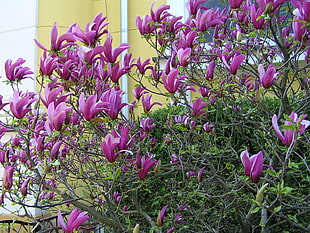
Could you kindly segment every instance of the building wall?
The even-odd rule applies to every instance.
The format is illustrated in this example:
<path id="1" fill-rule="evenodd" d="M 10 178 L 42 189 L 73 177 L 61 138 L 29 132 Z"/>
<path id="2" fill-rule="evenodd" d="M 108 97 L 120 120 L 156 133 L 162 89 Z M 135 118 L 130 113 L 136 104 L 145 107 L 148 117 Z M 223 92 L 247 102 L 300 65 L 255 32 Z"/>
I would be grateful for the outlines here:
<path id="1" fill-rule="evenodd" d="M 4 64 L 7 59 L 12 59 L 14 63 L 20 57 L 26 59 L 25 65 L 33 69 L 36 67 L 36 47 L 33 39 L 36 38 L 37 26 L 37 0 L 28 1 L 30 0 L 0 0 L 0 64 L 0 76 L 2 77 L 0 80 L 0 93 L 6 101 L 11 96 L 12 92 L 8 87 L 3 84 L 3 82 L 5 75 Z M 27 80 L 23 80 L 24 86 L 23 90 L 34 90 L 34 81 L 29 79 Z"/>
<path id="2" fill-rule="evenodd" d="M 19 58 L 23 58 L 27 61 L 24 64 L 34 70 L 37 65 L 36 54 L 36 47 L 33 39 L 36 38 L 37 28 L 37 0 L 28 1 L 30 0 L 0 0 L 0 67 L 0 76 L 2 77 L 0 80 L 0 93 L 4 98 L 4 102 L 8 101 L 12 94 L 12 90 L 2 82 L 5 80 L 5 72 L 4 67 L 6 59 L 12 59 L 13 63 Z M 25 90 L 34 91 L 35 87 L 34 81 L 30 79 L 22 80 L 21 90 Z M 8 209 L 13 211 L 17 209 L 9 202 L 5 199 L 6 209 L 0 207 L 0 220 L 5 216 L 1 214 L 9 213 Z M 3 173 L 2 165 L 0 168 L 0 180 L 2 179 Z M 11 136 L 7 135 L 3 137 L 2 140 L 6 140 Z M 0 115 L 0 119 L 4 116 Z M 1 180 L 0 185 L 1 187 Z"/>

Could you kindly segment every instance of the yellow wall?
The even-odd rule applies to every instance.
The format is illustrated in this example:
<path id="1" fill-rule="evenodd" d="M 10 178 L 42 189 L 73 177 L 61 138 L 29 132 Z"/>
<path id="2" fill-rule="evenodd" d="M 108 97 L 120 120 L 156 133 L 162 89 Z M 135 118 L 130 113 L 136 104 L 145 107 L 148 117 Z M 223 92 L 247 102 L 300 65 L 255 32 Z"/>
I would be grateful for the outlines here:
<path id="1" fill-rule="evenodd" d="M 38 19 L 38 41 L 48 48 L 50 45 L 50 30 L 54 23 L 57 22 L 59 33 L 64 33 L 69 26 L 76 23 L 83 29 L 87 23 L 92 21 L 92 20 L 97 14 L 102 12 L 107 18 L 107 21 L 110 23 L 107 28 L 113 37 L 113 45 L 114 47 L 119 45 L 121 41 L 120 35 L 121 27 L 121 13 L 120 9 L 121 5 L 120 1 L 114 0 L 39 0 Z M 131 45 L 129 52 L 133 54 L 133 57 L 140 57 L 144 60 L 155 56 L 154 50 L 142 39 L 136 26 L 136 17 L 138 16 L 142 17 L 143 15 L 150 14 L 150 8 L 154 0 L 128 0 L 128 41 Z M 166 0 L 158 0 L 155 5 L 155 8 L 161 5 L 166 4 Z M 133 102 L 134 98 L 131 92 L 132 88 L 129 89 L 129 102 Z M 40 49 L 38 51 L 38 62 L 42 52 Z M 134 87 L 133 81 L 129 81 L 129 87 Z"/>

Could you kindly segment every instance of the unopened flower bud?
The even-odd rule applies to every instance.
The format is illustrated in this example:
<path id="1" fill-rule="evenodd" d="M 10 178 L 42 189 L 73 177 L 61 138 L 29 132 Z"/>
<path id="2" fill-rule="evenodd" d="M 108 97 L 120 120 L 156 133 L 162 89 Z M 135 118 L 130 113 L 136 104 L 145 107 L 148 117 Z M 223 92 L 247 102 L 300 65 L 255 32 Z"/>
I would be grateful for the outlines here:
<path id="1" fill-rule="evenodd" d="M 267 183 L 265 183 L 258 191 L 256 195 L 256 201 L 260 204 L 261 204 L 264 198 L 264 194 L 265 190 L 269 184 Z"/>
<path id="2" fill-rule="evenodd" d="M 159 174 L 161 165 L 161 160 L 157 160 L 159 161 L 156 163 L 155 169 L 154 167 L 154 172 L 157 174 Z"/>
<path id="3" fill-rule="evenodd" d="M 22 184 L 20 190 L 22 195 L 25 196 L 27 195 L 28 191 L 28 186 L 30 179 L 31 178 L 27 178 Z"/>
<path id="4" fill-rule="evenodd" d="M 198 178 L 198 182 L 202 182 L 203 177 L 203 173 L 206 167 L 203 167 L 200 171 L 197 177 Z"/>
<path id="5" fill-rule="evenodd" d="M 236 36 L 237 41 L 240 42 L 242 41 L 242 35 L 241 31 L 237 31 Z"/>
<path id="6" fill-rule="evenodd" d="M 4 188 L 8 190 L 12 187 L 13 183 L 13 178 L 14 168 L 11 166 L 10 165 L 6 165 L 5 168 L 3 175 L 3 179 L 2 184 Z"/>
<path id="7" fill-rule="evenodd" d="M 265 14 L 272 13 L 273 9 L 273 2 L 270 2 L 266 4 L 263 14 Z"/>
<path id="8" fill-rule="evenodd" d="M 137 223 L 133 230 L 133 233 L 139 233 L 139 229 L 140 225 L 138 224 Z"/>

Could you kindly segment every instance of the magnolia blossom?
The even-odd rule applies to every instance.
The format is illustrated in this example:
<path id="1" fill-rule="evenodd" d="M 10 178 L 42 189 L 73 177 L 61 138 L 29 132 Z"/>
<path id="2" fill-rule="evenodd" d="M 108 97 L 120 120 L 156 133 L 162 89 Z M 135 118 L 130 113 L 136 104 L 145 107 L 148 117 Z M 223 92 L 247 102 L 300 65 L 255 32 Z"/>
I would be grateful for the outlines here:
<path id="1" fill-rule="evenodd" d="M 32 110 L 30 107 L 31 104 L 36 100 L 34 97 L 33 93 L 28 93 L 24 94 L 20 93 L 22 92 L 14 91 L 13 96 L 10 101 L 10 108 L 13 114 L 16 118 L 21 119 L 30 111 Z"/>
<path id="2" fill-rule="evenodd" d="M 233 58 L 232 59 L 231 64 L 228 64 L 228 61 L 226 56 L 224 55 L 222 56 L 222 60 L 224 64 L 230 73 L 234 75 L 238 72 L 237 71 L 241 64 L 244 60 L 245 59 L 245 55 L 241 54 L 235 54 Z"/>
<path id="3" fill-rule="evenodd" d="M 207 68 L 205 78 L 208 80 L 212 80 L 214 76 L 214 71 L 216 64 L 214 60 L 210 62 Z"/>
<path id="4" fill-rule="evenodd" d="M 67 113 L 72 110 L 71 109 L 71 108 L 67 106 L 65 102 L 63 102 L 59 104 L 55 107 L 55 106 L 54 102 L 51 102 L 48 107 L 48 114 L 49 122 L 46 122 L 46 127 L 49 131 L 54 130 L 59 131 L 61 130 L 67 116 Z"/>
<path id="5" fill-rule="evenodd" d="M 104 110 L 107 115 L 113 120 L 115 120 L 118 116 L 119 113 L 123 107 L 127 105 L 126 103 L 122 103 L 122 96 L 124 93 L 123 91 L 119 90 L 116 88 L 111 88 L 102 95 L 101 100 L 101 101 L 105 103 L 105 106 Z"/>
<path id="6" fill-rule="evenodd" d="M 157 161 L 158 160 L 153 160 L 152 158 L 144 156 L 141 159 L 139 154 L 137 154 L 136 161 L 136 165 L 138 172 L 138 176 L 140 180 L 144 180 L 147 176 L 148 173 L 151 168 Z"/>
<path id="7" fill-rule="evenodd" d="M 76 40 L 74 36 L 70 33 L 68 32 L 62 35 L 58 38 L 58 32 L 57 25 L 55 22 L 51 30 L 50 37 L 51 44 L 50 45 L 50 49 L 53 51 L 57 51 L 62 50 L 62 49 L 71 45 L 73 45 Z M 47 48 L 41 44 L 41 43 L 36 40 L 35 41 L 36 45 L 45 51 L 47 51 Z M 63 42 L 66 41 L 66 43 Z"/>
<path id="8" fill-rule="evenodd" d="M 11 165 L 6 165 L 4 169 L 2 184 L 3 187 L 8 190 L 12 187 L 13 183 L 13 179 L 14 167 L 10 166 Z"/>
<path id="9" fill-rule="evenodd" d="M 229 3 L 231 8 L 234 9 L 240 8 L 240 7 L 244 0 L 228 0 Z"/>
<path id="10" fill-rule="evenodd" d="M 297 113 L 293 112 L 289 115 L 289 120 L 285 121 L 284 126 L 284 132 L 281 131 L 278 124 L 278 118 L 275 114 L 272 118 L 272 125 L 278 137 L 286 146 L 290 146 L 297 138 L 297 136 L 303 134 L 310 124 L 310 121 L 304 119 L 308 116 L 306 115 L 301 115 L 299 118 Z"/>
<path id="11" fill-rule="evenodd" d="M 58 220 L 59 224 L 64 231 L 66 233 L 72 233 L 80 227 L 83 223 L 89 219 L 89 216 L 87 216 L 87 212 L 82 212 L 77 209 L 79 208 L 75 208 L 71 213 L 68 219 L 68 221 L 66 225 L 65 223 L 60 210 L 58 212 Z"/>
<path id="12" fill-rule="evenodd" d="M 190 105 L 193 111 L 193 116 L 198 116 L 206 112 L 203 108 L 210 103 L 204 102 L 203 102 L 201 98 L 197 98 L 194 102 L 190 103 Z"/>
<path id="13" fill-rule="evenodd" d="M 168 92 L 173 94 L 174 93 L 176 92 L 182 83 L 182 79 L 183 80 L 185 76 L 177 77 L 178 75 L 178 69 L 171 70 L 167 77 L 165 77 L 163 76 L 162 78 L 164 86 Z"/>
<path id="14" fill-rule="evenodd" d="M 32 78 L 28 75 L 34 74 L 33 73 L 30 68 L 21 66 L 26 62 L 24 59 L 20 58 L 15 62 L 13 64 L 11 59 L 10 59 L 5 62 L 5 71 L 7 79 L 11 81 L 19 81 L 26 78 Z"/>
<path id="15" fill-rule="evenodd" d="M 191 48 L 184 48 L 186 49 L 180 48 L 177 53 L 178 61 L 179 59 L 180 66 L 187 66 L 189 63 L 190 62 Z"/>
<path id="16" fill-rule="evenodd" d="M 261 151 L 254 155 L 250 157 L 249 158 L 249 154 L 248 150 L 246 150 L 241 153 L 241 160 L 243 164 L 244 168 L 244 171 L 245 175 L 250 176 L 251 179 L 253 183 L 258 183 L 259 180 L 262 173 L 264 164 L 263 163 L 263 154 Z"/>
<path id="17" fill-rule="evenodd" d="M 156 102 L 152 103 L 152 95 L 143 95 L 142 98 L 142 103 L 144 110 L 144 112 L 147 112 L 145 113 L 149 112 L 154 105 L 158 105 L 162 106 L 162 104 L 158 102 Z"/>
<path id="18" fill-rule="evenodd" d="M 21 193 L 24 197 L 25 196 L 28 194 L 28 186 L 30 179 L 31 178 L 27 178 L 22 184 L 20 188 Z"/>
<path id="19" fill-rule="evenodd" d="M 272 63 L 269 65 L 266 71 L 265 70 L 262 64 L 259 64 L 258 69 L 259 75 L 259 79 L 260 83 L 264 88 L 268 89 L 276 79 L 278 75 L 278 73 L 276 73 L 276 70 Z"/>
<path id="20" fill-rule="evenodd" d="M 101 148 L 103 153 L 109 162 L 114 163 L 116 159 L 119 154 L 120 153 L 115 153 L 115 150 L 118 146 L 121 138 L 115 137 L 111 134 L 107 134 L 105 138 L 101 145 Z"/>
<path id="21" fill-rule="evenodd" d="M 159 213 L 157 219 L 157 224 L 158 226 L 162 226 L 163 225 L 163 221 L 164 217 L 166 211 L 169 206 L 170 205 L 165 205 Z"/>
<path id="22" fill-rule="evenodd" d="M 130 46 L 130 45 L 125 43 L 113 49 L 112 46 L 112 42 L 113 40 L 111 34 L 106 40 L 103 47 L 103 52 L 104 56 L 103 57 L 104 61 L 111 63 L 114 63 L 117 59 L 120 54 L 124 51 L 128 49 Z"/>
<path id="23" fill-rule="evenodd" d="M 84 93 L 82 93 L 79 98 L 79 109 L 87 121 L 91 120 L 92 119 L 96 116 L 96 114 L 105 109 L 102 107 L 108 105 L 109 104 L 97 100 L 97 95 L 91 95 L 85 99 L 84 97 Z"/>

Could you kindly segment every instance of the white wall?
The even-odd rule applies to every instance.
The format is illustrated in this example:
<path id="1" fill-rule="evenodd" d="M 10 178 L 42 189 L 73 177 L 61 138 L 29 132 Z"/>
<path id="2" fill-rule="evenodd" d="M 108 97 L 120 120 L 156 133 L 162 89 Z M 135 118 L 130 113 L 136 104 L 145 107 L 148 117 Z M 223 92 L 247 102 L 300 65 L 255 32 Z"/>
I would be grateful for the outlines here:
<path id="1" fill-rule="evenodd" d="M 14 61 L 21 57 L 27 61 L 23 64 L 29 67 L 35 72 L 37 66 L 36 47 L 34 41 L 36 37 L 37 33 L 37 0 L 0 0 L 0 77 L 0 95 L 2 95 L 6 101 L 10 98 L 12 92 L 9 87 L 3 84 L 3 80 L 5 80 L 4 64 L 7 59 L 11 59 Z M 33 80 L 28 79 L 22 81 L 22 90 L 35 91 L 35 84 Z M 14 210 L 15 209 L 6 199 L 5 202 L 10 210 Z M 0 186 L 3 174 L 3 169 L 0 165 Z M 7 213 L 7 211 L 0 207 L 0 214 Z M 6 140 L 4 136 L 2 140 Z"/>
<path id="2" fill-rule="evenodd" d="M 24 58 L 26 61 L 24 64 L 34 70 L 36 70 L 36 47 L 34 41 L 36 37 L 37 25 L 37 0 L 0 0 L 0 76 L 3 76 L 0 80 L 0 94 L 7 98 L 11 92 L 9 88 L 2 83 L 5 78 L 4 64 L 7 59 L 11 59 L 14 61 L 20 57 Z M 33 91 L 34 90 L 34 82 L 30 80 L 23 80 L 23 89 Z"/>
<path id="3" fill-rule="evenodd" d="M 186 5 L 187 0 L 167 0 L 167 5 L 170 5 L 170 9 L 169 12 L 173 14 L 175 16 L 183 16 L 183 20 L 182 18 L 183 22 L 187 16 L 188 18 L 188 14 L 187 10 Z"/>

